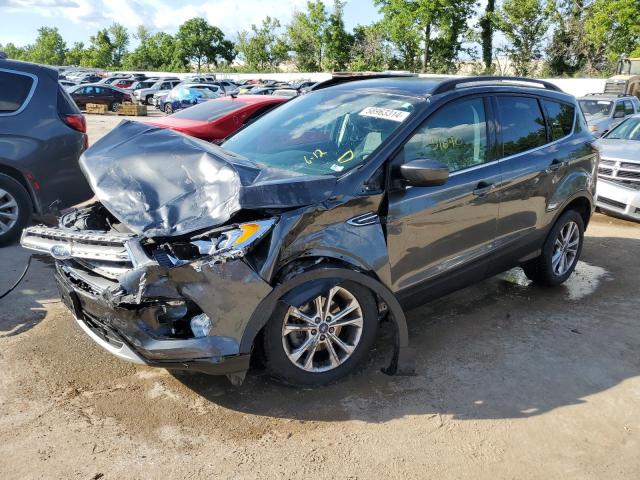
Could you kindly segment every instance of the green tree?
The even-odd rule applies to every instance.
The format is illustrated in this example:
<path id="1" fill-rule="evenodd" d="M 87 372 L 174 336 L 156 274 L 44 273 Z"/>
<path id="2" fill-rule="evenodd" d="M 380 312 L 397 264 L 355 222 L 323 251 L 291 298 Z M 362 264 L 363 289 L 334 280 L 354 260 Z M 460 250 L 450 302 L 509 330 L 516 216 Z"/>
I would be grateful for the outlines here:
<path id="1" fill-rule="evenodd" d="M 7 56 L 7 58 L 17 60 L 26 60 L 27 52 L 25 47 L 18 47 L 14 45 L 14 44 L 10 42 L 5 45 L 4 46 L 0 45 L 0 51 L 3 51 Z"/>
<path id="2" fill-rule="evenodd" d="M 267 16 L 263 21 L 261 26 L 251 25 L 251 32 L 243 31 L 238 34 L 237 49 L 245 62 L 247 68 L 253 70 L 258 71 L 275 70 L 279 64 L 288 59 L 288 47 L 282 35 L 277 34 L 281 27 L 280 21 Z"/>
<path id="3" fill-rule="evenodd" d="M 102 29 L 97 32 L 96 35 L 90 37 L 90 42 L 89 47 L 85 50 L 81 60 L 81 66 L 106 69 L 112 65 L 114 47 L 109 36 L 109 33 L 107 29 Z"/>
<path id="4" fill-rule="evenodd" d="M 66 51 L 64 62 L 65 65 L 73 65 L 77 66 L 80 65 L 84 54 L 85 54 L 84 50 L 85 50 L 83 42 L 75 42 L 71 48 Z"/>
<path id="5" fill-rule="evenodd" d="M 472 14 L 472 7 L 477 5 L 475 0 L 459 0 L 455 1 L 449 0 L 443 4 L 442 14 L 436 27 L 436 32 L 432 40 L 431 63 L 431 70 L 437 73 L 454 73 L 457 69 L 456 63 L 460 55 L 463 50 L 470 54 L 472 49 L 463 49 L 462 45 L 466 37 L 468 32 L 471 33 L 467 26 L 467 23 Z"/>
<path id="6" fill-rule="evenodd" d="M 321 71 L 325 53 L 326 31 L 328 24 L 328 19 L 325 7 L 321 0 L 307 2 L 307 12 L 295 11 L 291 22 L 287 28 L 288 42 L 294 54 L 293 59 L 299 71 Z"/>
<path id="7" fill-rule="evenodd" d="M 131 70 L 184 71 L 186 70 L 186 65 L 183 59 L 181 50 L 176 40 L 172 35 L 162 32 L 151 35 L 149 31 L 143 26 L 139 26 L 134 36 L 139 42 L 138 47 L 123 58 L 123 68 Z"/>
<path id="8" fill-rule="evenodd" d="M 550 3 L 551 10 L 550 17 L 553 28 L 553 34 L 550 42 L 546 50 L 548 74 L 556 76 L 573 75 L 584 67 L 586 63 L 586 47 L 584 39 L 585 34 L 584 30 L 585 0 L 555 0 Z"/>
<path id="9" fill-rule="evenodd" d="M 127 29 L 122 25 L 118 23 L 113 23 L 108 30 L 111 43 L 113 47 L 111 66 L 120 67 L 123 59 L 126 54 L 130 39 Z"/>
<path id="10" fill-rule="evenodd" d="M 226 39 L 222 31 L 217 27 L 211 25 L 203 18 L 197 17 L 188 20 L 180 26 L 176 37 L 180 44 L 183 58 L 190 63 L 195 63 L 198 71 L 200 71 L 203 65 L 212 63 L 217 67 L 219 63 L 223 61 L 231 63 L 235 57 L 235 52 L 233 43 Z"/>
<path id="11" fill-rule="evenodd" d="M 437 71 L 446 71 L 451 69 L 461 49 L 462 35 L 466 29 L 466 22 L 472 15 L 477 4 L 476 0 L 416 0 L 412 1 L 400 0 L 374 0 L 383 16 L 381 22 L 390 39 L 398 50 L 402 67 L 411 70 L 421 67 L 423 72 L 433 69 Z"/>
<path id="12" fill-rule="evenodd" d="M 63 65 L 66 51 L 66 44 L 56 27 L 52 28 L 44 26 L 38 29 L 38 35 L 34 44 L 29 50 L 29 60 L 36 63 L 54 65 Z"/>
<path id="13" fill-rule="evenodd" d="M 490 73 L 493 71 L 493 41 L 494 27 L 493 18 L 495 10 L 495 0 L 487 0 L 487 4 L 485 8 L 485 13 L 480 19 L 479 23 L 481 31 L 480 34 L 481 38 L 482 56 L 482 60 L 484 64 L 484 68 L 485 72 Z"/>
<path id="14" fill-rule="evenodd" d="M 543 43 L 548 27 L 548 12 L 542 0 L 504 0 L 502 6 L 494 17 L 496 25 L 503 32 L 509 43 L 506 48 L 506 52 L 511 62 L 516 75 L 529 76 L 534 72 L 535 66 L 534 61 L 542 58 Z"/>
<path id="15" fill-rule="evenodd" d="M 621 54 L 634 55 L 640 55 L 640 0 L 595 0 L 587 9 L 586 17 L 584 25 L 587 59 L 590 71 L 601 72 L 609 72 Z"/>
<path id="16" fill-rule="evenodd" d="M 329 70 L 336 71 L 345 70 L 350 60 L 350 52 L 353 42 L 353 36 L 346 32 L 343 18 L 345 2 L 338 0 L 334 0 L 333 12 L 329 15 L 324 33 L 325 37 L 325 56 L 324 67 Z"/>
<path id="17" fill-rule="evenodd" d="M 383 71 L 389 69 L 392 61 L 392 53 L 381 26 L 378 22 L 373 24 L 365 26 L 355 26 L 353 33 L 353 45 L 351 51 L 351 60 L 350 69 L 356 71 Z"/>

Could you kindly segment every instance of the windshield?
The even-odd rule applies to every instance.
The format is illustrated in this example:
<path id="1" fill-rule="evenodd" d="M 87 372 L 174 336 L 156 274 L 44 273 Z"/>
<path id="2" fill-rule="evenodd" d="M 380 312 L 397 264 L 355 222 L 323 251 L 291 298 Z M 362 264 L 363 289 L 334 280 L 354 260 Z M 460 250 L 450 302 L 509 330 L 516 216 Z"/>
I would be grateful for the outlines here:
<path id="1" fill-rule="evenodd" d="M 259 164 L 302 173 L 339 175 L 363 163 L 371 153 L 408 118 L 422 99 L 383 92 L 359 89 L 342 90 L 328 89 L 301 96 L 276 109 L 240 131 L 223 144 L 224 148 Z"/>
<path id="2" fill-rule="evenodd" d="M 598 115 L 603 116 L 609 116 L 612 106 L 613 105 L 611 101 L 601 100 L 579 100 L 579 104 L 585 116 L 594 116 Z"/>
<path id="3" fill-rule="evenodd" d="M 633 140 L 640 141 L 640 118 L 630 118 L 625 121 L 609 132 L 610 133 L 604 137 L 607 139 L 614 139 Z"/>
<path id="4" fill-rule="evenodd" d="M 226 100 L 220 100 L 212 101 L 200 104 L 178 112 L 172 115 L 175 118 L 179 118 L 200 121 L 211 122 L 225 115 L 245 107 L 244 103 L 237 101 L 231 101 L 224 99 Z"/>

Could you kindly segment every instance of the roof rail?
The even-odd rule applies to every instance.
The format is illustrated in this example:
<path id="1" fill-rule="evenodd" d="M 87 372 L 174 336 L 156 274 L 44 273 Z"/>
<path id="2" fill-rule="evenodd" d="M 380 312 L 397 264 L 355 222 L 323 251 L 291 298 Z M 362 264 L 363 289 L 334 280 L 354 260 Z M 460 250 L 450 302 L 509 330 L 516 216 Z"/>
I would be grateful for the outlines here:
<path id="1" fill-rule="evenodd" d="M 401 77 L 417 77 L 417 74 L 403 71 L 396 72 L 392 71 L 387 71 L 383 72 L 334 72 L 331 79 L 318 82 L 309 89 L 314 91 L 336 85 L 358 80 Z"/>
<path id="2" fill-rule="evenodd" d="M 459 88 L 469 88 L 474 86 L 490 84 L 508 84 L 524 86 L 531 86 L 537 88 L 543 88 L 560 92 L 564 92 L 559 87 L 547 81 L 523 77 L 491 76 L 478 76 L 474 77 L 466 77 L 447 80 L 438 85 L 430 94 L 434 95 L 447 92 Z"/>
<path id="3" fill-rule="evenodd" d="M 628 93 L 616 93 L 600 92 L 596 92 L 594 93 L 588 93 L 584 96 L 599 96 L 614 97 L 618 98 L 625 97 L 634 96 Z"/>

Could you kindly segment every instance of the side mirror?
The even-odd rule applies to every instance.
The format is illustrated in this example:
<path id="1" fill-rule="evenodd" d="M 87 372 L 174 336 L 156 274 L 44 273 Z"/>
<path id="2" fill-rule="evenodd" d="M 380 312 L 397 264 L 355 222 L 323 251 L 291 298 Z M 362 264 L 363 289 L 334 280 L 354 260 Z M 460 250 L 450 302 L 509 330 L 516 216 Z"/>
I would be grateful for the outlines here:
<path id="1" fill-rule="evenodd" d="M 448 180 L 449 174 L 449 168 L 441 162 L 435 160 L 425 159 L 416 159 L 401 165 L 400 170 L 402 177 L 406 180 L 409 185 L 416 186 L 437 186 L 442 185 Z"/>
<path id="2" fill-rule="evenodd" d="M 615 111 L 614 114 L 613 118 L 624 118 L 625 114 L 625 112 L 623 111 Z"/>

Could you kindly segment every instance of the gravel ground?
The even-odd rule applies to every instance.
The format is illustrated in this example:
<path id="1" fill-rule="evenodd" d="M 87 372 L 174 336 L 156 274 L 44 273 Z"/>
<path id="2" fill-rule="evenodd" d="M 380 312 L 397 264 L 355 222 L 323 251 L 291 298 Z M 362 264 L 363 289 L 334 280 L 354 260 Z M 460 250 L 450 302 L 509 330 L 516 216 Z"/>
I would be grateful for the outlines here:
<path id="1" fill-rule="evenodd" d="M 171 373 L 121 362 L 99 348 L 81 332 L 58 299 L 52 277 L 51 262 L 37 256 L 21 286 L 0 302 L 0 467 L 2 479 L 47 478 L 83 479 L 150 478 L 267 478 L 536 479 L 640 479 L 640 300 L 637 293 L 640 274 L 640 225 L 596 214 L 588 230 L 581 264 L 567 284 L 552 290 L 529 286 L 518 268 L 409 312 L 411 339 L 418 352 L 416 376 L 392 378 L 379 372 L 391 355 L 388 326 L 383 332 L 363 371 L 329 388 L 301 390 L 276 385 L 259 369 L 252 370 L 243 386 L 235 389 L 223 378 Z M 20 272 L 28 256 L 18 245 L 0 249 L 0 292 L 10 285 Z M 118 122 L 118 118 L 88 116 L 92 140 Z"/>

